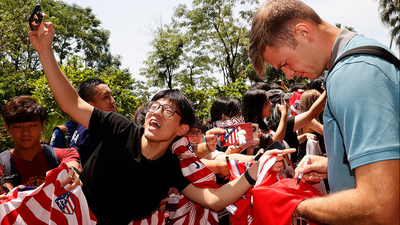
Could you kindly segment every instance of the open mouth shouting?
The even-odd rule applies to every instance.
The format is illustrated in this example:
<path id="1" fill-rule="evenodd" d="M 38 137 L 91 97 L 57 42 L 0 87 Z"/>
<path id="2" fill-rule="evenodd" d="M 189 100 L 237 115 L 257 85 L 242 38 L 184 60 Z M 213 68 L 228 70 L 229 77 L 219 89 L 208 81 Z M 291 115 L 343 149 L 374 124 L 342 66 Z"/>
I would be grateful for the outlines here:
<path id="1" fill-rule="evenodd" d="M 152 119 L 151 121 L 150 119 L 149 126 L 150 126 L 158 128 L 161 128 L 161 126 L 157 121 Z"/>

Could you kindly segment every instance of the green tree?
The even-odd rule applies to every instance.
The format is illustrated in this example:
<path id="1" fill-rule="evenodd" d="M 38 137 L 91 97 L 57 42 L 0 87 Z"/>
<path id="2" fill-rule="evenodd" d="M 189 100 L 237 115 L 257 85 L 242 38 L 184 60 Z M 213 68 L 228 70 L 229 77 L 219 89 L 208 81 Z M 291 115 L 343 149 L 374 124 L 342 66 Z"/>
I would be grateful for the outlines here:
<path id="1" fill-rule="evenodd" d="M 181 62 L 180 57 L 183 52 L 183 35 L 179 31 L 168 25 L 161 25 L 152 31 L 153 39 L 150 44 L 152 46 L 153 50 L 149 52 L 149 56 L 144 62 L 146 67 L 140 69 L 140 74 L 148 79 L 148 85 L 152 86 L 161 87 L 173 88 L 173 82 L 175 73 L 179 67 Z"/>
<path id="2" fill-rule="evenodd" d="M 252 16 L 256 9 L 258 1 L 256 0 L 247 1 L 229 0 L 194 0 L 190 10 L 184 3 L 176 6 L 172 20 L 174 25 L 186 31 L 187 38 L 190 40 L 186 49 L 185 55 L 189 55 L 201 57 L 208 56 L 210 60 L 210 65 L 223 75 L 224 79 L 224 84 L 228 84 L 231 82 L 235 82 L 237 78 L 241 76 L 249 63 L 247 59 L 247 51 L 250 23 Z"/>
<path id="3" fill-rule="evenodd" d="M 45 21 L 52 21 L 57 31 L 53 42 L 53 49 L 63 71 L 75 87 L 88 78 L 97 77 L 103 79 L 114 92 L 118 112 L 127 117 L 131 117 L 139 106 L 148 100 L 150 93 L 143 82 L 132 79 L 128 69 L 120 70 L 121 60 L 120 55 L 112 56 L 110 52 L 108 40 L 110 33 L 100 27 L 101 22 L 97 19 L 90 8 L 85 8 L 75 5 L 69 5 L 61 1 L 44 0 L 39 1 L 46 16 Z M 0 12 L 2 16 L 0 20 L 0 107 L 3 108 L 4 104 L 17 95 L 32 95 L 49 110 L 50 127 L 54 123 L 68 120 L 69 116 L 61 111 L 49 88 L 41 70 L 41 65 L 37 54 L 30 44 L 28 37 L 28 19 L 37 1 L 29 0 L 17 0 L 13 1 L 0 1 Z M 0 118 L 0 142 L 2 147 L 11 145 L 4 128 L 3 122 Z M 43 133 L 42 141 L 46 142 L 51 134 L 52 126 Z"/>
<path id="4" fill-rule="evenodd" d="M 389 46 L 391 49 L 393 40 L 395 40 L 396 45 L 400 47 L 400 1 L 396 0 L 379 0 L 379 5 L 381 20 L 383 23 L 391 27 L 390 33 L 391 39 L 390 46 Z"/>
<path id="5" fill-rule="evenodd" d="M 210 116 L 210 110 L 213 103 L 216 99 L 223 96 L 232 97 L 237 99 L 241 102 L 244 92 L 249 88 L 246 84 L 247 78 L 245 77 L 241 77 L 236 80 L 228 85 L 220 85 L 216 84 L 208 88 L 202 89 L 197 89 L 188 87 L 183 89 L 182 90 L 189 99 L 193 102 L 193 106 L 195 110 L 197 117 L 202 121 L 207 120 Z"/>
<path id="6" fill-rule="evenodd" d="M 83 8 L 75 4 L 69 5 L 61 1 L 47 0 L 42 0 L 42 7 L 47 16 L 45 20 L 53 22 L 56 30 L 56 34 L 53 43 L 53 48 L 59 59 L 59 63 L 62 64 L 70 57 L 75 54 L 82 55 L 86 66 L 93 69 L 104 69 L 104 68 L 112 65 L 112 61 L 113 59 L 110 52 L 110 45 L 108 41 L 110 35 L 109 31 L 100 27 L 101 22 L 93 13 L 91 7 Z"/>
<path id="7" fill-rule="evenodd" d="M 0 12 L 2 15 L 0 22 L 0 106 L 16 95 L 30 94 L 33 90 L 34 81 L 40 77 L 41 65 L 37 54 L 30 44 L 28 37 L 28 19 L 37 1 L 29 0 L 17 0 L 13 1 L 0 1 Z M 121 65 L 120 56 L 112 56 L 109 50 L 109 31 L 105 30 L 100 27 L 100 22 L 95 16 L 90 8 L 82 8 L 76 5 L 71 6 L 61 1 L 47 0 L 39 1 L 42 6 L 43 12 L 47 14 L 45 21 L 49 21 L 53 22 L 56 30 L 53 46 L 56 57 L 62 65 L 74 55 L 82 55 L 85 65 L 91 69 L 102 70 L 110 66 L 118 67 Z"/>

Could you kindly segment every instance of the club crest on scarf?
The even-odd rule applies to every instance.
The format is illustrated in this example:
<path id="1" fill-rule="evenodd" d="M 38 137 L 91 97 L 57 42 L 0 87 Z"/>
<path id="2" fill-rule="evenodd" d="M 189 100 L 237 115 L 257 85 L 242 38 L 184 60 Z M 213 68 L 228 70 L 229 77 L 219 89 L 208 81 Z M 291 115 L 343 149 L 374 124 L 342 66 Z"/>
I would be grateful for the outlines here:
<path id="1" fill-rule="evenodd" d="M 238 127 L 229 127 L 225 128 L 227 131 L 227 135 L 226 133 L 223 137 L 223 140 L 231 145 L 235 145 L 237 141 L 237 140 L 236 136 L 237 138 Z"/>
<path id="2" fill-rule="evenodd" d="M 63 194 L 56 199 L 55 202 L 60 209 L 64 214 L 68 214 L 72 215 L 74 213 L 75 209 L 75 201 L 74 196 L 69 192 L 67 192 Z"/>

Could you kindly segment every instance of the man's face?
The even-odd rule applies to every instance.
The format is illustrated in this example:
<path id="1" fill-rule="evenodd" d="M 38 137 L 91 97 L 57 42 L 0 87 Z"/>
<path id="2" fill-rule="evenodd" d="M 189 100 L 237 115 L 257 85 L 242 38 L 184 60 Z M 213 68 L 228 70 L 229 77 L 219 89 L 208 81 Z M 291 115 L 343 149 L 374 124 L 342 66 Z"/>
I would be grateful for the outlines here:
<path id="1" fill-rule="evenodd" d="M 308 78 L 313 80 L 319 77 L 323 72 L 326 67 L 326 62 L 324 58 L 319 51 L 313 51 L 312 46 L 299 42 L 298 46 L 294 49 L 290 47 L 285 46 L 278 49 L 267 46 L 263 56 L 265 61 L 271 64 L 275 69 L 281 69 L 284 73 L 287 79 L 291 79 L 296 76 L 302 78 Z"/>
<path id="2" fill-rule="evenodd" d="M 191 145 L 197 145 L 203 142 L 203 134 L 201 129 L 200 128 L 196 128 L 192 127 L 187 134 L 188 138 L 189 136 L 189 141 Z"/>
<path id="3" fill-rule="evenodd" d="M 40 145 L 40 139 L 42 130 L 43 132 L 45 122 L 41 123 L 40 119 L 39 118 L 35 121 L 20 123 L 14 123 L 9 126 L 5 125 L 8 133 L 11 135 L 15 145 L 15 148 L 22 149 L 27 149 L 37 146 L 35 145 Z"/>
<path id="4" fill-rule="evenodd" d="M 162 114 L 163 107 L 160 106 L 156 111 L 152 112 L 147 112 L 144 125 L 145 130 L 144 135 L 147 139 L 151 141 L 164 142 L 172 141 L 175 137 L 184 135 L 188 130 L 189 126 L 185 124 L 180 124 L 181 116 L 175 112 L 171 117 L 167 117 Z M 176 106 L 166 98 L 162 98 L 157 100 L 162 106 L 166 104 L 174 106 L 175 110 L 177 110 Z"/>
<path id="5" fill-rule="evenodd" d="M 100 84 L 95 87 L 96 91 L 96 93 L 94 97 L 93 96 L 93 101 L 89 101 L 90 104 L 95 107 L 101 110 L 108 112 L 113 111 L 111 112 L 116 112 L 115 101 L 112 95 L 112 91 L 111 90 L 108 86 L 104 84 Z"/>

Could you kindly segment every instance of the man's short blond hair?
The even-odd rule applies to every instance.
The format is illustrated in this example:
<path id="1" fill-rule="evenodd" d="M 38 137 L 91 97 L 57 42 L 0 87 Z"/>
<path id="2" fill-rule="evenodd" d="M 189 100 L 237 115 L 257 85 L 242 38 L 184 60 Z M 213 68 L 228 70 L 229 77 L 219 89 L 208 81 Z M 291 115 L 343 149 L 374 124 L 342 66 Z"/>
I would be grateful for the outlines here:
<path id="1" fill-rule="evenodd" d="M 294 36 L 294 26 L 300 22 L 307 21 L 316 24 L 322 24 L 322 20 L 316 12 L 310 7 L 304 3 L 298 0 L 270 0 L 261 5 L 255 14 L 252 25 L 249 41 L 249 57 L 253 65 L 259 76 L 263 75 L 265 66 L 264 57 L 263 58 L 266 46 L 274 48 L 279 48 L 283 46 L 296 47 L 298 43 Z"/>

